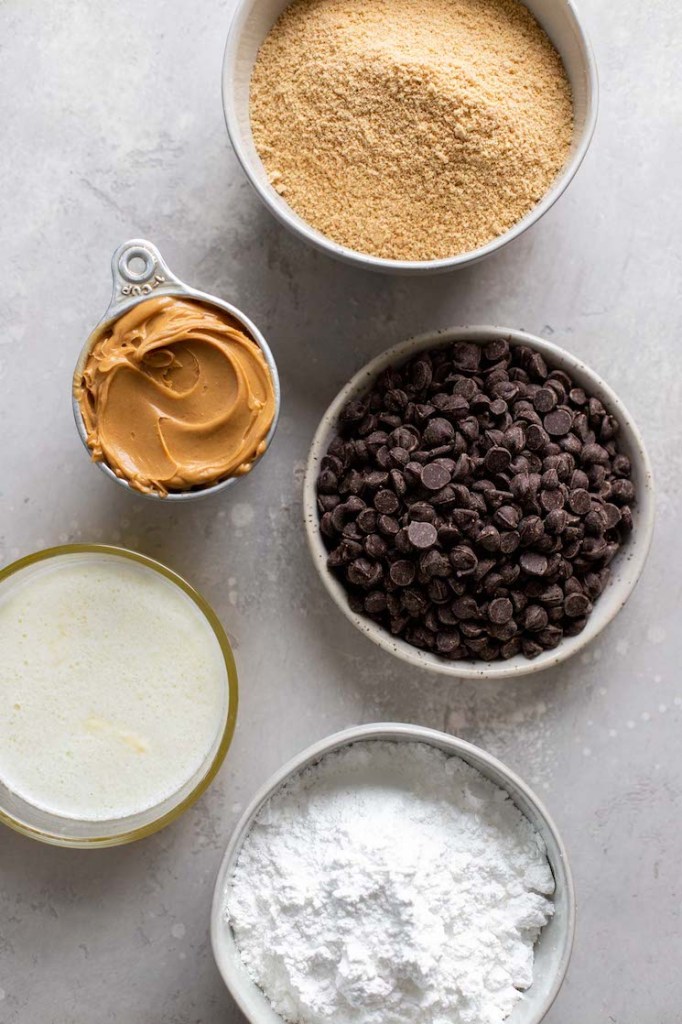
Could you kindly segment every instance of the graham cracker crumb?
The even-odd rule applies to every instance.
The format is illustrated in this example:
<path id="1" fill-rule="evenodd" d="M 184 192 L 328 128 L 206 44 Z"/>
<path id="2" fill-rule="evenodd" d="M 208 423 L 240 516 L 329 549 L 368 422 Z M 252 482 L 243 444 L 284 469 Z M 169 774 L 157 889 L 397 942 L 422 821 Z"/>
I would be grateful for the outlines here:
<path id="1" fill-rule="evenodd" d="M 543 197 L 567 159 L 573 131 L 572 94 L 561 58 L 529 11 L 515 0 L 297 0 L 282 14 L 259 50 L 251 81 L 251 122 L 255 143 L 274 187 L 303 219 L 335 241 L 360 252 L 390 259 L 423 260 L 446 258 L 480 247 L 515 224 Z"/>

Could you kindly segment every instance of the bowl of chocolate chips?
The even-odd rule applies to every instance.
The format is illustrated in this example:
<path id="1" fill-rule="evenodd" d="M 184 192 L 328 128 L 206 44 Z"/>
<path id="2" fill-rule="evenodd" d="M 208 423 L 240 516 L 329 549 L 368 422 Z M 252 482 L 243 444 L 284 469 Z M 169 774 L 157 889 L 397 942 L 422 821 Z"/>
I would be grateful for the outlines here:
<path id="1" fill-rule="evenodd" d="M 304 509 L 309 546 L 325 587 L 344 614 L 375 643 L 413 665 L 456 677 L 489 678 L 529 673 L 555 665 L 582 649 L 609 623 L 629 597 L 642 571 L 653 533 L 654 493 L 650 463 L 639 432 L 621 400 L 595 372 L 564 349 L 525 332 L 491 327 L 466 327 L 422 335 L 389 349 L 358 372 L 340 392 L 323 417 L 312 444 L 305 478 Z"/>

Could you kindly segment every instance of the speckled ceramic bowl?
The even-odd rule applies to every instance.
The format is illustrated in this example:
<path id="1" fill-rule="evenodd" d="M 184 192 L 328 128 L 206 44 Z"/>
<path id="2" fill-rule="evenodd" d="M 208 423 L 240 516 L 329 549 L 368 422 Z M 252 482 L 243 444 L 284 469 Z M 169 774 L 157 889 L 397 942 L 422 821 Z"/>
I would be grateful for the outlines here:
<path id="1" fill-rule="evenodd" d="M 354 743 L 376 740 L 426 743 L 461 758 L 506 792 L 543 838 L 555 881 L 554 916 L 542 930 L 536 944 L 533 982 L 508 1018 L 506 1024 L 539 1024 L 548 1012 L 562 984 L 569 962 L 573 940 L 575 917 L 575 899 L 572 879 L 565 849 L 555 825 L 541 802 L 520 778 L 502 763 L 479 748 L 447 734 L 417 726 L 387 723 L 354 727 L 321 740 L 288 762 L 258 791 L 236 827 L 223 858 L 215 888 L 211 916 L 211 936 L 214 955 L 224 981 L 242 1011 L 251 1024 L 283 1024 L 282 1019 L 250 977 L 243 964 L 231 929 L 224 915 L 234 869 L 244 840 L 263 805 L 286 781 L 327 754 Z"/>
<path id="2" fill-rule="evenodd" d="M 475 262 L 489 255 L 516 238 L 541 218 L 564 192 L 579 168 L 588 150 L 596 124 L 598 101 L 598 83 L 595 57 L 572 0 L 525 0 L 525 4 L 546 32 L 562 58 L 573 91 L 574 105 L 574 135 L 569 155 L 563 168 L 541 200 L 520 220 L 509 229 L 478 249 L 443 259 L 415 261 L 385 259 L 359 252 L 339 244 L 313 227 L 297 214 L 272 186 L 254 143 L 250 124 L 249 97 L 251 74 L 261 44 L 290 0 L 240 0 L 236 7 L 228 33 L 223 65 L 222 84 L 223 106 L 228 133 L 235 152 L 250 182 L 262 201 L 278 221 L 308 244 L 340 260 L 366 269 L 388 273 L 415 275 L 447 272 Z"/>
<path id="3" fill-rule="evenodd" d="M 651 468 L 641 435 L 623 403 L 598 375 L 574 355 L 545 340 L 518 330 L 484 326 L 457 328 L 423 334 L 387 350 L 362 368 L 339 393 L 325 413 L 314 437 L 309 456 L 304 487 L 304 516 L 309 545 L 315 565 L 329 594 L 346 617 L 373 642 L 413 666 L 460 678 L 500 678 L 531 673 L 559 664 L 586 646 L 612 620 L 628 599 L 642 571 L 651 542 L 654 520 L 654 488 Z M 633 510 L 634 528 L 611 565 L 612 577 L 597 601 L 584 629 L 579 635 L 563 639 L 556 649 L 545 651 L 533 660 L 518 655 L 506 661 L 449 661 L 435 654 L 419 649 L 396 637 L 369 618 L 351 611 L 345 589 L 327 567 L 327 550 L 320 532 L 316 496 L 316 483 L 320 463 L 336 430 L 339 414 L 348 401 L 364 394 L 386 366 L 403 364 L 418 352 L 461 341 L 485 344 L 501 337 L 515 345 L 524 345 L 541 352 L 550 367 L 564 370 L 584 389 L 601 400 L 607 411 L 616 416 L 620 424 L 619 445 L 631 459 L 637 500 Z"/>
<path id="4" fill-rule="evenodd" d="M 74 383 L 78 381 L 90 351 L 102 331 L 135 306 L 151 297 L 167 295 L 193 299 L 227 313 L 241 325 L 244 331 L 261 349 L 269 369 L 275 394 L 275 412 L 270 430 L 266 436 L 264 450 L 253 465 L 261 461 L 271 442 L 277 428 L 281 399 L 278 371 L 271 351 L 264 337 L 252 321 L 236 307 L 215 296 L 200 291 L 186 284 L 170 271 L 157 248 L 150 242 L 143 239 L 132 239 L 122 244 L 113 254 L 111 265 L 113 281 L 113 290 L 111 302 L 102 319 L 90 335 L 82 349 L 74 373 Z M 143 493 L 131 487 L 128 481 L 118 476 L 105 461 L 97 461 L 96 465 L 107 476 L 133 494 L 156 501 L 173 502 L 194 501 L 225 490 L 240 480 L 242 476 L 227 477 L 209 486 L 182 491 L 174 491 L 163 497 L 155 493 Z M 72 408 L 79 435 L 87 452 L 91 455 L 87 442 L 87 433 L 78 401 L 72 390 Z"/>

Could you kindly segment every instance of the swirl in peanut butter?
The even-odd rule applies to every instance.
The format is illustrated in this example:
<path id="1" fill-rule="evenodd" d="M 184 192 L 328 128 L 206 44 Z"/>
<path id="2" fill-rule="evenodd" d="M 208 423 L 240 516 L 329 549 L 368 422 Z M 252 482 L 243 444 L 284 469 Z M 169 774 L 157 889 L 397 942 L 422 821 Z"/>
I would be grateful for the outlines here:
<path id="1" fill-rule="evenodd" d="M 94 461 L 103 461 L 120 477 L 141 492 L 166 496 L 168 492 L 208 486 L 226 478 L 247 473 L 266 447 L 266 439 L 275 415 L 275 394 L 272 378 L 261 349 L 229 317 L 197 302 L 166 296 L 143 301 L 108 327 L 94 342 L 74 386 Z"/>

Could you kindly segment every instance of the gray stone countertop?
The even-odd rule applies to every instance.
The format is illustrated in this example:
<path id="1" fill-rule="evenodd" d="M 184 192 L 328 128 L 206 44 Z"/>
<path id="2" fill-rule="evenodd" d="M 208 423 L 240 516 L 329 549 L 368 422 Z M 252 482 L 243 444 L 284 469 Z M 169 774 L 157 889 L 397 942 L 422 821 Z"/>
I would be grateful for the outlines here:
<path id="1" fill-rule="evenodd" d="M 210 899 L 221 854 L 240 811 L 269 773 L 309 743 L 347 725 L 378 720 L 410 721 L 453 732 L 498 755 L 535 787 L 555 817 L 570 851 L 579 905 L 575 949 L 567 980 L 546 1024 L 677 1024 L 681 1021 L 682 665 L 680 527 L 682 360 L 680 309 L 680 163 L 679 8 L 673 1 L 581 2 L 596 50 L 602 86 L 600 118 L 592 149 L 568 193 L 534 229 L 488 261 L 454 275 L 412 280 L 368 275 L 316 255 L 277 225 L 251 191 L 229 149 L 220 106 L 219 71 L 231 4 L 222 0 L 160 3 L 6 0 L 0 6 L 1 185 L 0 316 L 0 564 L 50 544 L 77 541 L 120 542 L 162 560 L 186 575 L 215 605 L 234 643 L 241 682 L 241 706 L 234 744 L 212 789 L 181 819 L 157 836 L 127 847 L 95 853 L 52 849 L 3 829 L 0 835 L 0 1024 L 216 1024 L 242 1021 L 214 966 L 207 933 Z M 459 683 L 413 671 L 372 646 L 333 608 L 312 568 L 300 523 L 303 464 L 316 422 L 339 387 L 368 358 L 413 333 L 466 322 L 522 327 L 565 346 L 588 361 L 622 396 L 646 437 L 658 484 L 658 517 L 653 549 L 639 586 L 623 613 L 584 654 L 556 670 L 511 682 Z M 81 344 L 109 302 L 109 255 L 120 242 L 135 235 L 153 239 L 181 278 L 237 303 L 260 325 L 276 354 L 283 382 L 283 417 L 268 461 L 237 487 L 197 505 L 178 508 L 129 496 L 89 464 L 73 425 L 69 396 L 71 372 Z"/>

